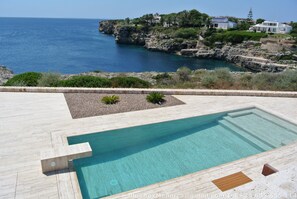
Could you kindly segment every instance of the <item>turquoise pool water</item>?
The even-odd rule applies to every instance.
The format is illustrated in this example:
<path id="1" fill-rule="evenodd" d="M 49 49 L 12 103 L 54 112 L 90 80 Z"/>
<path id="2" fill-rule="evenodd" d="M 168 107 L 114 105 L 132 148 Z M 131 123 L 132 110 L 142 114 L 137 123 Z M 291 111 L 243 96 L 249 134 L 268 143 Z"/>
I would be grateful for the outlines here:
<path id="1" fill-rule="evenodd" d="M 297 139 L 297 127 L 292 124 L 258 109 L 249 109 L 226 113 L 222 113 L 153 124 L 84 135 L 71 137 L 68 138 L 69 144 L 73 144 L 89 142 L 93 150 L 93 157 L 75 160 L 74 164 L 78 177 L 81 190 L 84 198 L 99 198 L 138 188 L 195 172 L 256 154 L 291 143 Z"/>

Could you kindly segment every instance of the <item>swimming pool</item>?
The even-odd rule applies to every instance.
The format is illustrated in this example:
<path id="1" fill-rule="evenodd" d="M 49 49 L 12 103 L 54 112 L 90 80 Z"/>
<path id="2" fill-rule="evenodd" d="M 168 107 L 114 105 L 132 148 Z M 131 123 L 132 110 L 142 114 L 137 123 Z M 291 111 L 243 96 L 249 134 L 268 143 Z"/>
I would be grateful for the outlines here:
<path id="1" fill-rule="evenodd" d="M 245 109 L 196 117 L 140 126 L 77 136 L 68 137 L 69 144 L 73 144 L 89 142 L 93 151 L 93 156 L 89 158 L 79 159 L 74 161 L 74 166 L 76 170 L 82 194 L 84 198 L 99 198 L 119 193 L 164 181 L 236 160 L 286 145 L 297 140 L 297 126 L 278 117 L 256 108 Z"/>

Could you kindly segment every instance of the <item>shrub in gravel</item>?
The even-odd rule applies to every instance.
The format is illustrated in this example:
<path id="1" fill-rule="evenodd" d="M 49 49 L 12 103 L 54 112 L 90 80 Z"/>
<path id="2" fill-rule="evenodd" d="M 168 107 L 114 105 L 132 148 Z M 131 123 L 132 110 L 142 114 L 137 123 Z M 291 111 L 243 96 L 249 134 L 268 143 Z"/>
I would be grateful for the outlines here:
<path id="1" fill-rule="evenodd" d="M 5 86 L 31 86 L 33 87 L 38 85 L 38 81 L 42 76 L 42 74 L 41 73 L 33 72 L 26 72 L 28 73 L 24 73 L 16 75 L 12 78 L 7 81 L 4 85 Z"/>
<path id="2" fill-rule="evenodd" d="M 113 95 L 111 96 L 105 96 L 100 100 L 105 104 L 115 104 L 119 102 L 119 96 Z"/>
<path id="3" fill-rule="evenodd" d="M 161 93 L 157 92 L 153 92 L 149 94 L 148 94 L 146 98 L 148 102 L 155 104 L 161 104 L 165 101 L 164 97 L 166 97 Z"/>
<path id="4" fill-rule="evenodd" d="M 111 83 L 109 79 L 105 78 L 90 76 L 74 76 L 70 78 L 69 79 L 60 81 L 58 86 L 65 87 L 84 87 L 101 88 L 106 88 L 111 87 Z"/>
<path id="5" fill-rule="evenodd" d="M 115 77 L 110 79 L 112 87 L 117 88 L 148 88 L 150 87 L 150 83 L 141 79 L 134 77 Z"/>

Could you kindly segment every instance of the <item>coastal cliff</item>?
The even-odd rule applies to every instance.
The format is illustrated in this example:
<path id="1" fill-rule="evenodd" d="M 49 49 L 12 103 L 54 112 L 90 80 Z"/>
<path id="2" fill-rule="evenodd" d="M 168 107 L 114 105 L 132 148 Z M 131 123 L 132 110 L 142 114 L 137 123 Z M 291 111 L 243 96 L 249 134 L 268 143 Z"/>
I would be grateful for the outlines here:
<path id="1" fill-rule="evenodd" d="M 176 54 L 178 55 L 203 59 L 215 59 L 224 60 L 235 64 L 249 71 L 256 72 L 281 72 L 288 68 L 293 69 L 297 69 L 297 63 L 296 59 L 284 60 L 281 58 L 288 56 L 295 56 L 297 49 L 294 41 L 289 41 L 285 39 L 262 38 L 260 41 L 244 41 L 238 44 L 233 44 L 229 42 L 216 42 L 211 46 L 207 46 L 203 34 L 195 39 L 191 38 L 192 39 L 177 38 L 173 37 L 169 34 L 164 33 L 155 29 L 143 28 L 136 26 L 119 24 L 113 20 L 100 22 L 99 31 L 114 36 L 117 43 L 122 44 L 140 45 L 149 50 Z"/>

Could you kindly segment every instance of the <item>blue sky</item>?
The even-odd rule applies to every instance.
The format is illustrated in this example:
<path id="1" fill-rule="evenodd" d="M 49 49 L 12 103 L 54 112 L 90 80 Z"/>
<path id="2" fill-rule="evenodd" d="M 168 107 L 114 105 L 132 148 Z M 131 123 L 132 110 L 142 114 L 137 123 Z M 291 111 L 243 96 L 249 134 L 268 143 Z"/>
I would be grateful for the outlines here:
<path id="1" fill-rule="evenodd" d="M 253 8 L 254 18 L 263 18 L 268 20 L 291 21 L 297 21 L 297 0 L 0 0 L 0 17 L 43 17 L 66 18 L 122 18 L 129 17 L 131 18 L 140 16 L 146 13 L 166 13 L 175 12 L 187 9 L 195 9 L 213 16 L 227 15 L 239 17 L 247 17 L 248 12 L 251 7 Z"/>

